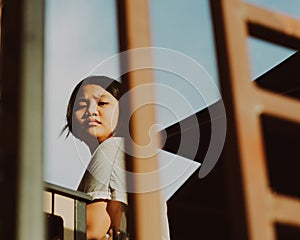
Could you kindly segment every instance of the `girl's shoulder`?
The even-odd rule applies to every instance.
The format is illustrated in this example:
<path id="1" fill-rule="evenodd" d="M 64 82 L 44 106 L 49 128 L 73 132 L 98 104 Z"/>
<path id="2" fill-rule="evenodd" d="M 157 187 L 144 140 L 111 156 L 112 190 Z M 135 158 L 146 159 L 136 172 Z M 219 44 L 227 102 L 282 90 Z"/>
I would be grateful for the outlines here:
<path id="1" fill-rule="evenodd" d="M 106 155 L 114 155 L 121 151 L 122 152 L 124 152 L 125 151 L 124 146 L 124 138 L 120 137 L 112 137 L 110 138 L 109 138 L 100 144 L 99 145 L 96 149 L 92 156 L 92 158 L 100 154 L 106 153 L 104 154 Z"/>

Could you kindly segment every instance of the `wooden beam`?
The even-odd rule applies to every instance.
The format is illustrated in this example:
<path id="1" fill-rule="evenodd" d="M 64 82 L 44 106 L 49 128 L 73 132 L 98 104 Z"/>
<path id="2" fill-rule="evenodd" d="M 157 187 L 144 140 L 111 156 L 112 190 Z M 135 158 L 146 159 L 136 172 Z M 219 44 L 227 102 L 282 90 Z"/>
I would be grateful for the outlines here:
<path id="1" fill-rule="evenodd" d="M 278 194 L 273 193 L 272 196 L 272 202 L 271 206 L 270 213 L 274 221 L 289 225 L 295 225 L 299 227 L 300 227 L 300 217 L 299 219 L 300 213 L 300 200 L 294 197 L 286 196 Z"/>
<path id="2" fill-rule="evenodd" d="M 250 35 L 278 44 L 291 48 L 299 50 L 300 44 L 300 20 L 290 16 L 277 12 L 272 11 L 246 3 L 244 3 L 245 14 L 245 18 L 249 25 Z"/>
<path id="3" fill-rule="evenodd" d="M 300 117 L 299 113 L 300 103 L 299 99 L 297 99 L 280 94 L 257 87 L 255 87 L 256 89 L 255 94 L 257 103 L 256 108 L 258 114 L 262 113 L 262 112 L 270 115 L 296 122 L 300 124 Z"/>
<path id="4" fill-rule="evenodd" d="M 131 113 L 131 119 L 130 124 L 131 130 L 130 134 L 134 143 L 139 146 L 146 146 L 150 143 L 148 150 L 144 154 L 145 157 L 137 156 L 137 148 L 127 142 L 126 147 L 132 149 L 133 155 L 129 159 L 130 165 L 128 170 L 137 174 L 144 173 L 153 173 L 151 179 L 151 185 L 158 188 L 159 180 L 156 171 L 158 167 L 156 156 L 147 157 L 147 152 L 155 151 L 158 145 L 158 136 L 152 136 L 151 141 L 149 137 L 149 130 L 155 123 L 155 106 L 152 104 L 143 105 L 147 99 L 154 100 L 153 75 L 152 70 L 143 70 L 132 71 L 127 74 L 127 80 L 124 82 L 127 86 L 130 93 L 130 109 L 134 109 L 137 105 L 137 110 Z M 151 46 L 151 34 L 149 14 L 149 2 L 146 0 L 133 0 L 127 1 L 117 1 L 119 13 L 120 45 L 121 50 L 130 50 L 138 48 Z M 161 203 L 160 195 L 158 191 L 143 192 L 132 194 L 130 209 L 133 209 L 134 225 L 131 234 L 133 239 L 140 239 L 149 240 L 162 238 Z M 144 51 L 141 55 L 137 53 L 128 55 L 121 64 L 123 69 L 130 69 L 143 61 L 143 66 L 147 65 L 150 66 L 152 61 L 151 51 Z M 140 182 L 139 178 L 134 178 L 132 183 L 139 191 L 149 183 L 144 182 Z M 150 87 L 144 88 L 147 84 Z"/>

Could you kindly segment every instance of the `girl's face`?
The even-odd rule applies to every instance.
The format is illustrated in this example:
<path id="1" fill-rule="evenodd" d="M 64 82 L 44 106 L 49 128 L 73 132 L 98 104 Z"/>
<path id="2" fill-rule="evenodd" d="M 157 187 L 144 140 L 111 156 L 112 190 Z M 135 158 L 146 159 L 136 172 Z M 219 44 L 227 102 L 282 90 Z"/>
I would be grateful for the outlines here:
<path id="1" fill-rule="evenodd" d="M 118 100 L 111 94 L 101 87 L 97 85 L 93 84 L 89 84 L 80 88 L 75 101 L 73 112 L 73 126 L 72 126 L 74 134 L 81 140 L 87 143 L 91 142 L 96 138 L 98 141 L 100 143 L 112 136 L 114 129 L 116 128 L 119 114 L 119 107 Z"/>

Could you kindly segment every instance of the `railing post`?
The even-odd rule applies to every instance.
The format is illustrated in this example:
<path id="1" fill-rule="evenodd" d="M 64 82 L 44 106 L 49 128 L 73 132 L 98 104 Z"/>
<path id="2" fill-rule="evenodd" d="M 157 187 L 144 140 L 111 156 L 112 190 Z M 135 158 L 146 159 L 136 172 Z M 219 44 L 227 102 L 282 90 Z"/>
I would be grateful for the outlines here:
<path id="1" fill-rule="evenodd" d="M 74 239 L 77 240 L 86 240 L 86 203 L 82 201 L 75 199 L 74 202 Z"/>

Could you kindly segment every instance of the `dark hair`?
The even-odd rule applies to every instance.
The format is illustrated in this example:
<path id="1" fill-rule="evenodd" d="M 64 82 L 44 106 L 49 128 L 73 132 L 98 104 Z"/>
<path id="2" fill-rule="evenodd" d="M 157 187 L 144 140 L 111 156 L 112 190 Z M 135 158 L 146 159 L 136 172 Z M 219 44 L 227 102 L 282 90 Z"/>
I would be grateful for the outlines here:
<path id="1" fill-rule="evenodd" d="M 86 85 L 94 84 L 100 86 L 111 94 L 118 100 L 120 99 L 124 92 L 123 93 L 122 85 L 121 83 L 111 78 L 104 76 L 89 76 L 80 81 L 75 87 L 70 97 L 67 108 L 66 119 L 67 122 L 62 131 L 61 134 L 66 130 L 68 131 L 66 136 L 67 138 L 71 132 L 74 136 L 74 133 L 72 127 L 72 120 L 73 110 L 76 98 L 77 95 L 81 87 L 85 86 Z"/>

